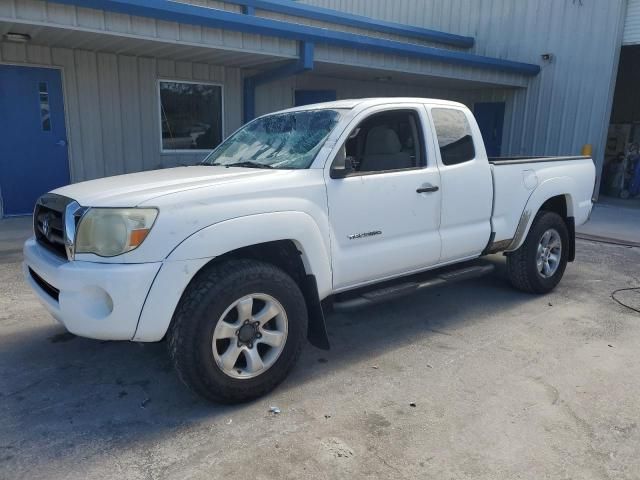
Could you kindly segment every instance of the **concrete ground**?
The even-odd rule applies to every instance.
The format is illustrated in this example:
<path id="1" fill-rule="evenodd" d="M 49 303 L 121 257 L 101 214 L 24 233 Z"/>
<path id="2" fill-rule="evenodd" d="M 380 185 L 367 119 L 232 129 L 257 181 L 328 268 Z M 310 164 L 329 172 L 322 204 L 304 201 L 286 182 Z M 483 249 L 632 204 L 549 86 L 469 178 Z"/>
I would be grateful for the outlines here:
<path id="1" fill-rule="evenodd" d="M 318 478 L 453 479 L 640 479 L 640 315 L 614 302 L 610 293 L 619 288 L 640 287 L 640 249 L 579 240 L 577 262 L 570 265 L 559 288 L 548 296 L 530 296 L 511 289 L 504 276 L 502 256 L 493 258 L 500 270 L 494 275 L 450 288 L 435 289 L 381 306 L 327 318 L 333 347 L 328 353 L 308 346 L 296 370 L 277 391 L 253 403 L 232 407 L 209 404 L 188 392 L 177 380 L 165 355 L 165 345 L 94 341 L 70 336 L 45 313 L 21 279 L 19 253 L 7 248 L 0 256 L 0 479 L 42 479 L 214 479 L 221 478 L 282 479 Z M 621 302 L 640 308 L 640 293 L 629 291 L 615 294 Z M 268 412 L 271 405 L 282 409 L 278 415 Z"/>
<path id="2" fill-rule="evenodd" d="M 607 239 L 630 245 L 640 246 L 640 204 L 633 200 L 625 200 L 603 197 L 599 203 L 595 205 L 590 221 L 584 225 L 577 228 L 578 235 L 588 239 L 603 240 Z"/>
<path id="3" fill-rule="evenodd" d="M 7 255 L 20 255 L 25 241 L 28 237 L 32 235 L 32 221 L 31 217 L 19 217 L 0 219 L 0 254 L 6 259 Z"/>

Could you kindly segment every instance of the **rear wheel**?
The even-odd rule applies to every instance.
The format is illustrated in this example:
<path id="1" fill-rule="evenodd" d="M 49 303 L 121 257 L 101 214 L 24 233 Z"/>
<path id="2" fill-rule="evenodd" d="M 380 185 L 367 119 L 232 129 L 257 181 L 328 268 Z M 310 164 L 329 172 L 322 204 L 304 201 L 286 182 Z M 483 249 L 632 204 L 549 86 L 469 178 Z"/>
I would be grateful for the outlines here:
<path id="1" fill-rule="evenodd" d="M 224 403 L 234 403 L 247 401 L 267 393 L 281 382 L 293 367 L 300 353 L 307 332 L 307 312 L 304 298 L 297 284 L 283 271 L 272 265 L 251 260 L 234 260 L 205 269 L 189 286 L 176 310 L 168 338 L 169 352 L 181 380 L 194 391 L 208 399 Z"/>
<path id="2" fill-rule="evenodd" d="M 510 280 L 513 286 L 523 291 L 531 293 L 546 293 L 554 289 L 561 280 L 565 270 L 568 258 L 569 236 L 568 230 L 563 218 L 553 212 L 541 211 L 536 216 L 523 245 L 517 250 L 507 255 L 507 267 Z"/>

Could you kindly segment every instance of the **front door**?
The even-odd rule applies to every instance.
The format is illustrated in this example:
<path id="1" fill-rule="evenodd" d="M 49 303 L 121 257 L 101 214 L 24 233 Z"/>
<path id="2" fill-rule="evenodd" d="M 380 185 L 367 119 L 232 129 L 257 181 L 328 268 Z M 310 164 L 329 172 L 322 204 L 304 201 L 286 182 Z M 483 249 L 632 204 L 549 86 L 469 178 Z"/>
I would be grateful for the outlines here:
<path id="1" fill-rule="evenodd" d="M 60 70 L 54 69 L 0 65 L 0 192 L 4 215 L 32 214 L 37 197 L 51 190 L 69 183 L 69 171 L 63 95 Z"/>
<path id="2" fill-rule="evenodd" d="M 332 230 L 332 250 L 334 290 L 341 290 L 423 269 L 439 263 L 441 246 L 439 232 L 441 195 L 439 173 L 436 161 L 425 144 L 422 126 L 425 122 L 425 110 L 404 105 L 379 107 L 363 113 L 343 135 L 340 153 L 336 159 L 337 164 L 345 158 L 353 165 L 353 171 L 345 178 L 331 178 L 329 172 L 326 176 L 330 223 Z"/>
<path id="3" fill-rule="evenodd" d="M 484 102 L 474 104 L 474 114 L 482 135 L 487 153 L 488 157 L 499 157 L 501 154 L 504 120 L 505 108 L 505 102 Z"/>

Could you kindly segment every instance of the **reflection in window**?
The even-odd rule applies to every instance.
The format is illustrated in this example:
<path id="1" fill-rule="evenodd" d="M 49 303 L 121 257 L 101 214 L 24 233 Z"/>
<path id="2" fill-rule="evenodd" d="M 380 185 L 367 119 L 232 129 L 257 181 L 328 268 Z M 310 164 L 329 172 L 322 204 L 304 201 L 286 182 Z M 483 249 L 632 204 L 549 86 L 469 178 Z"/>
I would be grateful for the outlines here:
<path id="1" fill-rule="evenodd" d="M 39 101 L 40 105 L 41 127 L 43 131 L 51 131 L 50 106 L 49 100 L 48 85 L 46 82 L 39 82 Z"/>
<path id="2" fill-rule="evenodd" d="M 465 114 L 459 110 L 436 108 L 438 109 L 432 109 L 432 113 L 441 154 L 442 162 L 446 165 L 454 165 L 475 159 L 475 151 L 471 129 Z"/>
<path id="3" fill-rule="evenodd" d="M 214 85 L 178 82 L 161 81 L 160 86 L 160 99 L 162 126 L 162 150 L 209 150 L 214 148 L 222 142 L 222 87 Z"/>

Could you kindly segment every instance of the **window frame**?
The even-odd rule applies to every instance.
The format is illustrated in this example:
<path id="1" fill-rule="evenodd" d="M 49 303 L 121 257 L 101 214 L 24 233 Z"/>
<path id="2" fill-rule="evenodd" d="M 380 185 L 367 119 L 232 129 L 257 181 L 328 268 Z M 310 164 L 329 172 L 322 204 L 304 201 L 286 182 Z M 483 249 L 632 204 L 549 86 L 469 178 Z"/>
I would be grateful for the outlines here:
<path id="1" fill-rule="evenodd" d="M 364 176 L 386 174 L 411 171 L 425 169 L 429 168 L 425 131 L 419 106 L 413 104 L 405 105 L 401 104 L 382 109 L 371 111 L 366 110 L 362 112 L 362 116 L 357 117 L 346 127 L 345 131 L 346 135 L 344 139 L 339 145 L 338 151 L 334 155 L 329 170 L 330 173 L 338 160 L 340 151 L 345 145 L 353 131 L 373 116 L 396 112 L 405 112 L 413 115 L 416 122 L 416 126 L 420 144 L 420 164 L 413 167 L 399 169 L 367 171 L 366 172 L 356 171 L 347 174 L 342 178 L 359 177 Z"/>
<path id="2" fill-rule="evenodd" d="M 217 146 L 207 149 L 165 149 L 163 144 L 162 129 L 163 120 L 162 115 L 161 83 L 165 82 L 189 84 L 194 85 L 204 85 L 220 87 L 221 91 L 221 144 L 225 139 L 225 95 L 224 84 L 216 82 L 178 79 L 160 77 L 156 79 L 156 86 L 158 122 L 159 132 L 160 154 L 165 155 L 197 154 L 210 153 L 217 148 Z"/>
<path id="3" fill-rule="evenodd" d="M 468 164 L 471 162 L 477 161 L 479 153 L 477 142 L 477 135 L 474 129 L 474 122 L 471 121 L 469 114 L 465 108 L 453 105 L 444 105 L 432 104 L 427 106 L 432 130 L 432 138 L 436 152 L 440 169 L 447 168 L 456 168 L 462 165 Z M 471 133 L 474 149 L 474 157 L 466 161 L 450 165 L 444 163 L 441 152 L 433 110 L 448 110 L 460 112 L 466 120 Z"/>

